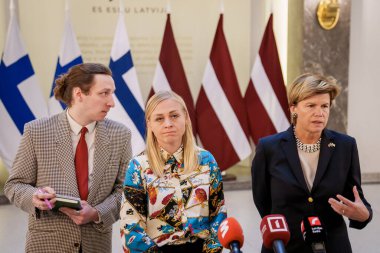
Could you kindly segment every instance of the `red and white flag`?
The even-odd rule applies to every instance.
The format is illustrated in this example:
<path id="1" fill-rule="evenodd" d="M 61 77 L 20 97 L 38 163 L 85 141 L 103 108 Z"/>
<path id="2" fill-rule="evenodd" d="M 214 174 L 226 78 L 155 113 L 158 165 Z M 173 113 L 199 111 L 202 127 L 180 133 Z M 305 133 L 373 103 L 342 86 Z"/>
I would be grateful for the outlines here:
<path id="1" fill-rule="evenodd" d="M 259 52 L 253 67 L 249 84 L 244 98 L 247 110 L 250 133 L 256 145 L 258 142 L 259 138 L 286 130 L 289 126 L 289 114 L 286 90 L 284 82 L 275 39 L 273 29 L 273 14 L 271 14 L 263 37 Z"/>
<path id="2" fill-rule="evenodd" d="M 227 169 L 233 165 L 251 155 L 251 150 L 248 138 L 248 128 L 244 101 L 238 83 L 226 40 L 223 30 L 223 14 L 221 14 L 218 24 L 210 56 L 206 66 L 201 88 L 196 105 L 197 123 L 197 131 L 203 146 L 213 154 L 221 170 Z"/>
<path id="3" fill-rule="evenodd" d="M 161 90 L 171 90 L 175 92 L 183 98 L 186 104 L 192 124 L 194 135 L 195 133 L 196 120 L 195 115 L 194 102 L 189 87 L 179 53 L 175 40 L 171 24 L 170 18 L 170 14 L 167 14 L 167 20 L 165 29 L 158 63 L 156 68 L 154 77 L 153 82 L 153 86 L 149 96 L 150 97 L 155 93 Z"/>

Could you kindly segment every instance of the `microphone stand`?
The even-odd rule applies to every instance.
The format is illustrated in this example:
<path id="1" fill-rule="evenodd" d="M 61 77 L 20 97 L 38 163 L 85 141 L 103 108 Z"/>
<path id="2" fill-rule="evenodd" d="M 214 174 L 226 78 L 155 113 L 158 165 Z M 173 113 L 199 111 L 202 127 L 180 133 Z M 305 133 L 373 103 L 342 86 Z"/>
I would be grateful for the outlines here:
<path id="1" fill-rule="evenodd" d="M 238 241 L 234 241 L 230 243 L 230 253 L 242 253 L 242 251 L 240 249 L 240 245 Z"/>
<path id="2" fill-rule="evenodd" d="M 273 249 L 275 253 L 286 253 L 286 252 L 283 242 L 280 240 L 274 240 L 273 243 Z"/>

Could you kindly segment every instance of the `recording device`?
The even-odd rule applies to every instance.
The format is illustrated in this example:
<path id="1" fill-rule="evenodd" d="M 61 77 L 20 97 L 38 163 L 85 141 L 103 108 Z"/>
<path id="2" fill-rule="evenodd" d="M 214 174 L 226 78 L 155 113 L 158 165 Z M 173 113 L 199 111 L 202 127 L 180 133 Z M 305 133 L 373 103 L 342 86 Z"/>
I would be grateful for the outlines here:
<path id="1" fill-rule="evenodd" d="M 218 238 L 223 247 L 232 250 L 229 252 L 234 253 L 241 253 L 243 252 L 239 250 L 243 245 L 244 241 L 244 237 L 242 229 L 240 225 L 236 219 L 231 217 L 230 217 L 224 220 L 220 225 L 218 231 Z"/>
<path id="2" fill-rule="evenodd" d="M 260 227 L 261 232 L 263 239 L 263 243 L 264 247 L 269 249 L 273 249 L 275 253 L 286 253 L 285 246 L 289 242 L 290 238 L 290 234 L 289 229 L 284 216 L 277 214 L 272 214 L 264 217 L 261 222 Z"/>
<path id="3" fill-rule="evenodd" d="M 320 220 L 317 216 L 306 216 L 308 217 L 304 217 L 301 223 L 301 231 L 303 235 L 304 241 L 310 245 L 311 245 L 312 251 L 315 253 L 326 253 L 325 244 L 326 236 L 326 232 Z"/>

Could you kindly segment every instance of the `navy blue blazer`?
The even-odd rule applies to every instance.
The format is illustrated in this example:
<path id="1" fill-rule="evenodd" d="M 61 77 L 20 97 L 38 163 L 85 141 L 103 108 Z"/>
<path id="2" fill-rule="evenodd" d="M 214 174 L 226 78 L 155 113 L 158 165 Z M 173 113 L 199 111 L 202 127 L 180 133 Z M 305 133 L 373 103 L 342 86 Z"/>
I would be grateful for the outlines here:
<path id="1" fill-rule="evenodd" d="M 252 163 L 252 186 L 254 202 L 262 218 L 269 214 L 283 214 L 286 218 L 292 236 L 287 247 L 287 252 L 298 252 L 303 253 L 312 252 L 310 247 L 304 243 L 300 227 L 301 221 L 304 216 L 317 215 L 322 222 L 327 232 L 326 247 L 326 252 L 352 253 L 345 222 L 343 217 L 334 211 L 327 200 L 340 194 L 349 199 L 354 201 L 353 188 L 356 184 L 360 196 L 370 213 L 369 219 L 364 222 L 350 220 L 350 228 L 363 229 L 372 218 L 372 210 L 370 205 L 364 197 L 361 186 L 361 174 L 357 146 L 354 138 L 337 132 L 325 129 L 322 134 L 321 147 L 316 175 L 311 192 L 307 187 L 302 170 L 292 126 L 288 130 L 271 136 L 260 139 L 256 149 L 256 153 Z M 274 252 L 263 248 L 261 252 Z"/>

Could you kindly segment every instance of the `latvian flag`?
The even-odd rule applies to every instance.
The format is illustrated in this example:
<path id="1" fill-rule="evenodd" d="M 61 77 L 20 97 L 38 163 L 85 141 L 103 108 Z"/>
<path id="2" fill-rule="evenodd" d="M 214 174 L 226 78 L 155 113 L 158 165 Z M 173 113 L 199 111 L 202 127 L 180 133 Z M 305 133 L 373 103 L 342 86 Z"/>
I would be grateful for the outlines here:
<path id="1" fill-rule="evenodd" d="M 199 96 L 196 104 L 197 124 L 197 130 L 200 140 L 204 147 L 214 155 L 218 163 L 221 170 L 225 170 L 247 157 L 252 153 L 248 139 L 248 130 L 244 102 L 240 90 L 232 62 L 223 30 L 223 14 L 221 14 L 217 28 L 216 33 L 211 51 L 210 58 L 207 63 Z"/>
<path id="2" fill-rule="evenodd" d="M 289 126 L 289 114 L 286 90 L 283 78 L 273 30 L 273 14 L 271 14 L 263 37 L 258 56 L 255 61 L 251 74 L 251 78 L 244 98 L 248 115 L 249 126 L 251 135 L 255 144 L 258 143 L 259 138 L 286 130 Z"/>
<path id="3" fill-rule="evenodd" d="M 174 35 L 171 24 L 170 18 L 170 14 L 168 12 L 167 16 L 167 20 L 165 29 L 158 63 L 156 68 L 153 82 L 153 86 L 151 91 L 149 97 L 155 93 L 161 90 L 171 90 L 175 92 L 183 98 L 186 104 L 192 124 L 194 135 L 195 131 L 196 122 L 194 104 L 193 100 L 186 77 L 185 73 L 179 53 L 175 40 Z"/>

